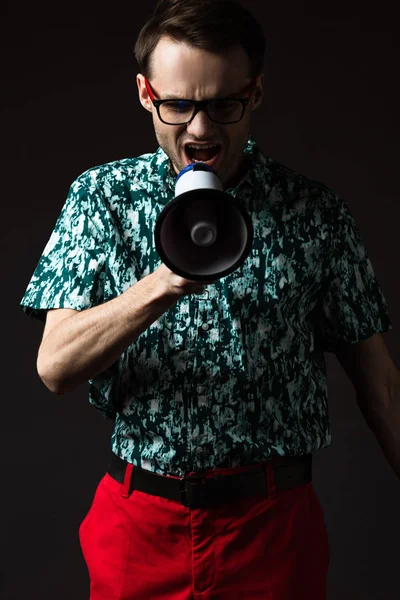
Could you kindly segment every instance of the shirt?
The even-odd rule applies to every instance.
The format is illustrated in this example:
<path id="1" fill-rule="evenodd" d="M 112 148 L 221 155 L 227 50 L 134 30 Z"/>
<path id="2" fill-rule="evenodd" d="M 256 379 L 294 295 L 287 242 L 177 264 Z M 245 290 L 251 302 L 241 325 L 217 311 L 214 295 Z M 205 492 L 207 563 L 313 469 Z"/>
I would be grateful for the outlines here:
<path id="1" fill-rule="evenodd" d="M 89 381 L 89 401 L 107 418 L 116 419 L 111 439 L 111 451 L 128 462 L 159 474 L 182 476 L 190 472 L 256 463 L 274 456 L 300 456 L 331 445 L 325 352 L 334 352 L 338 342 L 354 343 L 392 328 L 384 298 L 346 200 L 323 184 L 299 173 L 264 155 L 251 135 L 243 152 L 248 168 L 237 185 L 224 191 L 236 198 L 251 217 L 254 230 L 253 247 L 245 262 L 234 272 L 209 286 L 203 295 L 184 296 L 136 339 L 107 370 Z M 26 314 L 45 321 L 46 309 L 60 307 L 84 310 L 115 298 L 162 264 L 153 244 L 156 221 L 164 206 L 174 198 L 176 175 L 165 152 L 160 148 L 154 153 L 122 159 L 88 169 L 72 182 L 63 208 L 20 303 Z"/>

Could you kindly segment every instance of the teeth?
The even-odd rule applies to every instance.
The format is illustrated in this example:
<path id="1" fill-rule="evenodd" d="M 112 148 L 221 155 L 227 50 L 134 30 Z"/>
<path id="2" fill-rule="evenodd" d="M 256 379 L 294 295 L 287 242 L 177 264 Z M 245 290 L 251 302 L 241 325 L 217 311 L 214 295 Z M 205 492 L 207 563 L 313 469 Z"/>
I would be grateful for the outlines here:
<path id="1" fill-rule="evenodd" d="M 200 150 L 212 148 L 217 147 L 217 145 L 194 145 L 190 144 L 186 146 L 189 148 L 196 149 Z"/>

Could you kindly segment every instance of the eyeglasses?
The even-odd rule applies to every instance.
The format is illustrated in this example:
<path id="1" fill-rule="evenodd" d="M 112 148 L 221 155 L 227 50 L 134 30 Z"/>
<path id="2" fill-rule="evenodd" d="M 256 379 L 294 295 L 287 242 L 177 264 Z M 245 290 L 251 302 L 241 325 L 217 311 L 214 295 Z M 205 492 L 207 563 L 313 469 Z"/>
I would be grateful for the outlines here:
<path id="1" fill-rule="evenodd" d="M 170 125 L 183 125 L 191 122 L 200 110 L 204 110 L 209 118 L 215 123 L 224 124 L 231 124 L 239 122 L 242 118 L 256 85 L 256 80 L 255 78 L 243 92 L 247 94 L 245 98 L 224 98 L 201 101 L 182 99 L 170 99 L 162 100 L 156 99 L 148 81 L 144 78 L 145 84 L 151 100 L 157 111 L 158 116 L 163 123 Z"/>

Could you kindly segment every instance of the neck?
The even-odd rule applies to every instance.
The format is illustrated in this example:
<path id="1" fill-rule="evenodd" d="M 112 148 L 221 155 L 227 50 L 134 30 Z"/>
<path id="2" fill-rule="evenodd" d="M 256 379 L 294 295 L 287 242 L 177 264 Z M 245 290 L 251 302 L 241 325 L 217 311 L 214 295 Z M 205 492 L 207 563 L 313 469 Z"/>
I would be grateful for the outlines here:
<path id="1" fill-rule="evenodd" d="M 223 182 L 223 190 L 224 190 L 236 187 L 246 174 L 249 168 L 250 164 L 248 157 L 244 156 L 239 166 L 233 175 L 225 182 Z"/>

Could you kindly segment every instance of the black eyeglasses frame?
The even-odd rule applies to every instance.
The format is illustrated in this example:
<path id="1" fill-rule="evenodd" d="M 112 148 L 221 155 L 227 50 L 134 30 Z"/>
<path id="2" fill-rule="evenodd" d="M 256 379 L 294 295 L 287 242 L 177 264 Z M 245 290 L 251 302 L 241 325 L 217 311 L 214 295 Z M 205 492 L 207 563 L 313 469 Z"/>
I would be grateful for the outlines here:
<path id="1" fill-rule="evenodd" d="M 244 98 L 230 97 L 199 101 L 188 99 L 179 98 L 175 99 L 156 99 L 154 94 L 147 79 L 144 77 L 146 87 L 151 100 L 157 111 L 158 116 L 161 122 L 168 125 L 177 126 L 187 125 L 192 121 L 200 110 L 204 110 L 210 120 L 218 124 L 228 125 L 237 123 L 241 121 L 244 115 L 246 108 L 250 101 L 256 85 L 256 79 L 253 80 L 246 89 L 248 90 L 248 97 Z M 232 100 L 239 101 L 242 105 L 242 114 L 240 118 L 234 121 L 228 122 L 220 122 L 212 118 L 208 112 L 208 105 L 213 102 L 218 101 L 223 101 L 226 100 Z M 160 111 L 160 107 L 163 103 L 170 102 L 178 102 L 183 101 L 192 103 L 194 106 L 194 111 L 191 118 L 187 121 L 182 123 L 168 123 L 161 118 Z"/>

